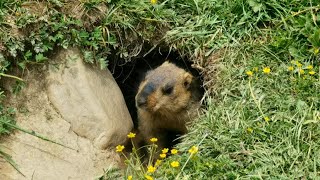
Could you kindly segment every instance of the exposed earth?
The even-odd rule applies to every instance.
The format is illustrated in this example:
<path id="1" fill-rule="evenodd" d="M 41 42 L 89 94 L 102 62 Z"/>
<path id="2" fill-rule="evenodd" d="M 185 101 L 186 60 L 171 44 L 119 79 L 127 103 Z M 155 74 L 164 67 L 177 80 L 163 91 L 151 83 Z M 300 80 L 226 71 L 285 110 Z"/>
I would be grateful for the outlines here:
<path id="1" fill-rule="evenodd" d="M 0 179 L 88 179 L 93 179 L 101 175 L 110 168 L 118 166 L 120 160 L 118 155 L 114 150 L 114 146 L 125 142 L 127 133 L 130 132 L 133 126 L 132 121 L 119 88 L 108 70 L 103 71 L 95 67 L 84 63 L 78 50 L 76 49 L 70 49 L 59 52 L 48 65 L 41 69 L 33 69 L 25 72 L 23 78 L 27 84 L 20 93 L 10 95 L 7 105 L 18 109 L 16 116 L 17 125 L 25 129 L 34 131 L 39 134 L 71 148 L 68 148 L 46 141 L 25 133 L 17 131 L 4 139 L 3 145 L 7 153 L 11 155 L 23 175 L 18 172 L 8 163 L 0 160 Z M 11 81 L 8 81 L 8 88 Z"/>

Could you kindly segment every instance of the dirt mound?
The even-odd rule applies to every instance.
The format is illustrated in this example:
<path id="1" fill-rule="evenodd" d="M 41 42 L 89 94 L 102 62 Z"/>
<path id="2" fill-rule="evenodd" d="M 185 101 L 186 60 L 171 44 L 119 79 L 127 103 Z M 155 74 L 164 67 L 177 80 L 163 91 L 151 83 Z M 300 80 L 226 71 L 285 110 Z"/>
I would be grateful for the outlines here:
<path id="1" fill-rule="evenodd" d="M 25 178 L 7 163 L 0 161 L 0 179 L 92 179 L 97 176 L 102 174 L 104 170 L 116 165 L 119 161 L 119 157 L 114 151 L 113 145 L 123 143 L 126 138 L 126 134 L 132 129 L 132 122 L 121 93 L 118 87 L 112 78 L 111 74 L 107 71 L 101 71 L 88 65 L 84 64 L 77 49 L 60 52 L 52 62 L 48 69 L 51 69 L 53 64 L 60 66 L 57 71 L 47 70 L 30 70 L 24 78 L 28 85 L 17 95 L 12 95 L 9 99 L 9 105 L 17 108 L 17 112 L 16 119 L 19 126 L 36 132 L 53 140 L 72 148 L 70 149 L 48 142 L 42 140 L 33 136 L 23 133 L 17 131 L 3 142 L 7 152 L 12 155 L 13 160 L 17 163 L 20 170 L 25 176 Z M 76 57 L 73 61 L 67 62 L 70 58 L 68 57 Z M 56 62 L 62 60 L 62 64 Z"/>

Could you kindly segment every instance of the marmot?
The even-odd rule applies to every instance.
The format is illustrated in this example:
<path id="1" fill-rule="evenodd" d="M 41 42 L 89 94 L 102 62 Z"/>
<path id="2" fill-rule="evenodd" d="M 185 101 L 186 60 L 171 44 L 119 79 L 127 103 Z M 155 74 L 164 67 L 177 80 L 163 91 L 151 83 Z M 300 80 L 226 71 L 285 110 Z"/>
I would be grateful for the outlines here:
<path id="1" fill-rule="evenodd" d="M 135 98 L 138 117 L 138 130 L 141 134 L 145 142 L 150 144 L 150 138 L 154 137 L 158 138 L 157 144 L 160 150 L 163 148 L 168 148 L 177 143 L 172 143 L 178 136 L 187 133 L 186 123 L 187 123 L 194 119 L 198 114 L 198 109 L 200 106 L 200 100 L 202 96 L 200 90 L 200 86 L 198 80 L 190 73 L 167 61 L 155 69 L 147 72 L 144 79 L 141 83 Z"/>

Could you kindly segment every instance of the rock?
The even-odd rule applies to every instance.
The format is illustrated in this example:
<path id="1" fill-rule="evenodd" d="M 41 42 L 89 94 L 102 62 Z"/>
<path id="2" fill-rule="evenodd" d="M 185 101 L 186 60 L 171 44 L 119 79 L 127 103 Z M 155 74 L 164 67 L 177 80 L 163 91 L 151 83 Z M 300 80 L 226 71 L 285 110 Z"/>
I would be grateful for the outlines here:
<path id="1" fill-rule="evenodd" d="M 133 127 L 132 119 L 127 108 L 121 91 L 111 74 L 108 70 L 101 70 L 84 63 L 78 50 L 72 50 L 61 52 L 50 64 L 59 64 L 60 66 L 57 70 L 56 66 L 51 65 L 47 79 L 47 83 L 48 97 L 55 107 L 63 117 L 67 121 L 71 124 L 71 129 L 80 136 L 85 137 L 95 142 L 95 145 L 99 148 L 104 149 L 111 146 L 115 146 L 119 144 L 123 144 L 126 140 L 126 135 L 130 132 Z"/>
<path id="2" fill-rule="evenodd" d="M 87 64 L 83 63 L 80 53 L 77 49 L 70 49 L 58 52 L 58 55 L 50 61 L 50 67 L 48 71 L 39 70 L 34 68 L 27 71 L 27 75 L 23 77 L 27 83 L 22 92 L 17 95 L 10 95 L 8 105 L 17 108 L 16 120 L 18 125 L 28 130 L 32 130 L 50 139 L 72 148 L 73 149 L 66 148 L 40 139 L 22 132 L 16 131 L 8 137 L 3 138 L 0 148 L 12 156 L 19 169 L 26 176 L 23 176 L 7 163 L 0 159 L 0 179 L 13 180 L 27 179 L 42 180 L 68 179 L 81 180 L 93 179 L 100 175 L 105 171 L 112 167 L 119 166 L 120 159 L 119 154 L 115 153 L 114 145 L 121 144 L 126 140 L 126 136 L 131 129 L 133 125 L 120 90 L 108 70 L 100 70 Z M 52 68 L 55 66 L 60 68 Z"/>

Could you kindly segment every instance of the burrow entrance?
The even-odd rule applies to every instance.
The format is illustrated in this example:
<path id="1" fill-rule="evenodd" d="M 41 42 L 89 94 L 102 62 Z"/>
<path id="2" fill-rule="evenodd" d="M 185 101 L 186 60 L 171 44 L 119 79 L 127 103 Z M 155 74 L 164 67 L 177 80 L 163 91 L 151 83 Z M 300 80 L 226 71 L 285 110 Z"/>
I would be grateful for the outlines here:
<path id="1" fill-rule="evenodd" d="M 180 56 L 180 54 L 176 51 L 169 50 L 169 48 L 162 48 L 158 47 L 149 52 L 147 52 L 152 46 L 148 46 L 144 48 L 146 51 L 141 53 L 129 61 L 119 57 L 120 56 L 114 56 L 109 62 L 108 67 L 119 86 L 123 94 L 127 106 L 130 114 L 134 123 L 134 127 L 137 128 L 137 110 L 135 104 L 135 96 L 138 90 L 139 84 L 143 79 L 146 72 L 153 69 L 157 67 L 167 60 L 188 71 L 192 73 L 194 77 L 197 77 L 203 85 L 202 79 L 198 70 L 192 68 L 192 62 L 185 57 Z M 204 89 L 201 85 L 202 96 L 204 93 Z"/>

